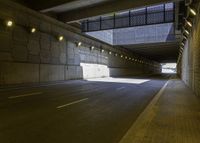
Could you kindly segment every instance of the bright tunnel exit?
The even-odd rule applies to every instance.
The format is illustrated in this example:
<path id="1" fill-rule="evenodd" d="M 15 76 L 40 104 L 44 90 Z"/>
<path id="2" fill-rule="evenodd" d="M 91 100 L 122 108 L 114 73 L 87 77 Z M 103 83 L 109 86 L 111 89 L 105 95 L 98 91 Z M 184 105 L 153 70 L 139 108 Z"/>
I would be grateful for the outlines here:
<path id="1" fill-rule="evenodd" d="M 164 63 L 160 64 L 162 65 L 162 73 L 176 73 L 177 71 L 176 66 L 178 65 L 175 63 Z"/>

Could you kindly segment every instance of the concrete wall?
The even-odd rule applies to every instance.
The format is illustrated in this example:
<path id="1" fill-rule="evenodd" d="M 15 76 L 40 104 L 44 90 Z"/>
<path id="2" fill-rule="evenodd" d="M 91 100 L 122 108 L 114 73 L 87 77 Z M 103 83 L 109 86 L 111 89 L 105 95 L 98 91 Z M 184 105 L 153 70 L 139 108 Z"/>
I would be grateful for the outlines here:
<path id="1" fill-rule="evenodd" d="M 91 78 L 98 77 L 108 76 L 106 70 L 108 69 L 110 76 L 120 76 L 159 72 L 161 67 L 156 63 L 150 65 L 133 62 L 113 55 L 109 55 L 108 51 L 133 57 L 134 55 L 122 49 L 115 48 L 85 36 L 81 34 L 78 30 L 73 28 L 66 24 L 60 22 L 34 11 L 9 1 L 0 1 L 0 17 L 2 20 L 0 27 L 0 85 L 11 84 L 54 81 L 73 79 Z M 7 28 L 2 21 L 7 19 L 11 19 L 15 22 L 13 28 Z M 32 35 L 29 31 L 29 26 L 33 26 L 37 28 L 37 32 Z M 61 43 L 57 39 L 57 35 L 62 35 L 66 38 Z M 80 41 L 84 44 L 80 47 L 77 47 L 76 42 Z M 92 45 L 96 47 L 94 50 L 89 50 Z M 105 49 L 105 52 L 101 53 L 101 48 Z M 140 57 L 141 61 L 144 58 Z M 82 66 L 84 63 L 86 66 Z"/>
<path id="2" fill-rule="evenodd" d="M 178 72 L 180 75 L 183 81 L 194 91 L 196 95 L 200 96 L 200 13 L 199 8 L 200 10 L 200 3 L 197 8 L 198 10 L 198 14 L 194 19 L 194 25 L 191 31 L 191 33 L 185 45 L 183 53 L 181 57 L 181 59 L 178 64 Z"/>

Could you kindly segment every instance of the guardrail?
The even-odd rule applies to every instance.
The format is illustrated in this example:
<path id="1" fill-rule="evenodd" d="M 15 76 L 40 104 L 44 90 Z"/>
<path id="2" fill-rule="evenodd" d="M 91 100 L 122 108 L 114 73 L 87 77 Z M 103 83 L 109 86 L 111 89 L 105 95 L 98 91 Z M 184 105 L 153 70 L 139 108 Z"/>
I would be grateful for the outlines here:
<path id="1" fill-rule="evenodd" d="M 153 11 L 148 10 L 148 7 L 144 8 L 143 9 L 141 12 L 131 10 L 122 15 L 118 15 L 114 14 L 113 16 L 99 17 L 94 20 L 88 20 L 82 21 L 82 27 L 81 25 L 82 32 L 89 32 L 96 31 L 113 29 L 120 28 L 132 27 L 139 26 L 157 24 L 174 22 L 175 16 L 175 11 L 174 13 L 175 8 L 173 7 L 172 9 L 168 10 L 166 10 L 166 7 L 164 3 L 163 6 L 162 10 L 151 10 Z"/>

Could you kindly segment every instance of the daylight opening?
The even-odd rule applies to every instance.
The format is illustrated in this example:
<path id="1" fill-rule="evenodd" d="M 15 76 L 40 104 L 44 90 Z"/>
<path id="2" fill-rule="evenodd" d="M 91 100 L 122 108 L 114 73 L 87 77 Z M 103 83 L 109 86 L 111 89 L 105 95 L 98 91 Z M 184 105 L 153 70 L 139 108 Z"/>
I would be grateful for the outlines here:
<path id="1" fill-rule="evenodd" d="M 162 73 L 176 73 L 177 71 L 176 66 L 178 65 L 175 63 L 164 63 L 160 64 L 162 65 Z"/>

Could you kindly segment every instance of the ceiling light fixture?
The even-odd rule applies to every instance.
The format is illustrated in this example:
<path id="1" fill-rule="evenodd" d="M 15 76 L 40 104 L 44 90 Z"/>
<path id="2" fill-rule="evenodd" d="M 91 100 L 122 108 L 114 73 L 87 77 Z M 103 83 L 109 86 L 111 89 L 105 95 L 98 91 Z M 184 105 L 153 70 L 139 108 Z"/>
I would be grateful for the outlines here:
<path id="1" fill-rule="evenodd" d="M 59 36 L 58 39 L 59 41 L 63 41 L 64 37 L 63 36 Z"/>
<path id="2" fill-rule="evenodd" d="M 90 48 L 91 50 L 95 50 L 93 49 L 96 47 L 92 46 Z"/>
<path id="3" fill-rule="evenodd" d="M 192 27 L 192 23 L 190 21 L 186 20 L 187 25 L 191 27 Z"/>
<path id="4" fill-rule="evenodd" d="M 189 35 L 190 34 L 188 30 L 185 29 L 185 33 Z"/>
<path id="5" fill-rule="evenodd" d="M 82 42 L 78 42 L 77 46 L 80 47 L 82 44 Z"/>
<path id="6" fill-rule="evenodd" d="M 7 28 L 8 27 L 12 27 L 13 25 L 13 21 L 11 20 L 7 20 L 6 23 Z"/>
<path id="7" fill-rule="evenodd" d="M 192 9 L 193 8 L 188 8 L 190 9 L 190 13 L 195 16 L 197 15 L 196 10 Z"/>
<path id="8" fill-rule="evenodd" d="M 36 32 L 36 28 L 32 27 L 30 30 L 31 33 L 35 33 Z"/>

